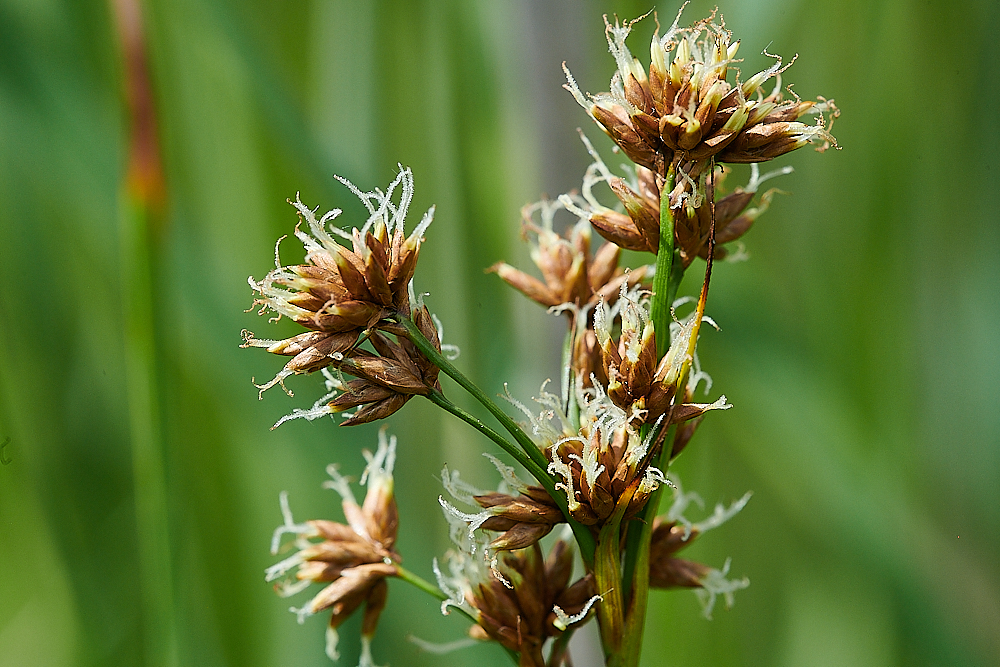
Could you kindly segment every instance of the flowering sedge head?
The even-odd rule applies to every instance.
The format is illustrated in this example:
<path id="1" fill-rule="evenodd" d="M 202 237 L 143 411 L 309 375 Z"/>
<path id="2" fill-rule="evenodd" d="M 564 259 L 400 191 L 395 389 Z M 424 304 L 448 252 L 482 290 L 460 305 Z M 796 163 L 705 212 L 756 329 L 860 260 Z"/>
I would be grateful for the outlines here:
<path id="1" fill-rule="evenodd" d="M 387 417 L 397 411 L 415 395 L 426 395 L 434 390 L 440 390 L 439 368 L 422 354 L 410 340 L 393 329 L 397 334 L 395 342 L 381 331 L 365 331 L 365 342 L 371 346 L 371 350 L 354 347 L 345 353 L 332 353 L 329 364 L 336 372 L 325 367 L 321 369 L 328 391 L 308 409 L 296 409 L 279 420 L 272 429 L 289 420 L 301 418 L 313 420 L 326 415 L 342 414 L 345 418 L 340 425 L 349 426 L 367 423 Z M 442 351 L 440 330 L 436 321 L 422 303 L 412 311 L 411 318 L 422 334 L 438 352 Z M 286 368 L 267 384 L 257 386 L 263 391 L 281 381 L 291 372 Z M 344 373 L 355 376 L 353 380 L 345 380 Z"/>
<path id="2" fill-rule="evenodd" d="M 606 397 L 622 411 L 628 424 L 634 429 L 646 424 L 679 424 L 698 417 L 711 409 L 726 409 L 730 406 L 723 397 L 711 404 L 685 403 L 702 379 L 710 383 L 710 377 L 696 366 L 695 374 L 687 373 L 695 363 L 696 324 L 701 317 L 697 311 L 673 323 L 670 335 L 671 345 L 660 361 L 656 359 L 656 332 L 645 302 L 637 290 L 623 291 L 614 308 L 601 303 L 595 314 L 595 336 L 602 354 L 604 374 L 607 378 Z M 612 326 L 617 318 L 621 322 L 617 340 Z"/>
<path id="3" fill-rule="evenodd" d="M 503 262 L 495 264 L 488 270 L 496 273 L 506 282 L 529 298 L 548 308 L 567 307 L 567 312 L 577 312 L 582 308 L 593 307 L 601 299 L 614 299 L 622 283 L 638 284 L 646 275 L 646 266 L 626 274 L 618 265 L 621 247 L 605 242 L 592 254 L 590 226 L 583 220 L 568 228 L 564 236 L 554 230 L 554 219 L 557 212 L 566 208 L 563 198 L 555 201 L 544 200 L 523 208 L 523 237 L 529 240 L 531 258 L 542 276 L 540 280 Z"/>
<path id="4" fill-rule="evenodd" d="M 306 249 L 304 264 L 282 266 L 276 247 L 275 268 L 259 281 L 249 278 L 249 284 L 258 294 L 255 303 L 261 305 L 260 314 L 271 311 L 290 318 L 308 329 L 304 333 L 279 341 L 259 339 L 245 331 L 243 347 L 264 347 L 270 352 L 292 358 L 272 381 L 260 387 L 265 390 L 292 374 L 307 373 L 334 365 L 355 347 L 363 331 L 391 326 L 385 319 L 393 313 L 410 314 L 408 288 L 413 275 L 424 234 L 433 217 L 432 207 L 408 237 L 404 232 L 405 220 L 413 193 L 413 179 L 410 169 L 402 169 L 386 191 L 363 192 L 345 179 L 340 179 L 366 206 L 370 215 L 360 229 L 354 227 L 350 232 L 330 225 L 341 213 L 340 209 L 331 210 L 320 218 L 297 198 L 293 203 L 301 220 L 294 233 Z M 398 202 L 392 201 L 398 189 L 400 193 Z M 338 237 L 350 245 L 340 244 L 334 237 Z M 304 222 L 308 230 L 300 229 Z"/>
<path id="5" fill-rule="evenodd" d="M 593 576 L 588 574 L 572 583 L 573 551 L 568 541 L 561 539 L 555 542 L 548 556 L 544 557 L 538 544 L 514 551 L 507 551 L 490 561 L 484 559 L 481 552 L 471 553 L 468 538 L 460 537 L 457 541 L 458 550 L 449 553 L 447 574 L 443 573 L 435 559 L 434 567 L 439 586 L 449 597 L 442 605 L 443 614 L 453 605 L 464 610 L 478 622 L 469 629 L 470 636 L 478 640 L 496 641 L 506 648 L 520 654 L 520 665 L 527 667 L 545 667 L 542 649 L 547 639 L 561 635 L 568 627 L 585 620 L 600 598 L 594 594 Z M 446 511 L 449 522 L 455 522 L 455 517 Z M 452 535 L 463 535 L 462 525 Z"/>
<path id="6" fill-rule="evenodd" d="M 362 665 L 367 655 L 370 664 L 370 643 L 386 601 L 387 589 L 385 579 L 396 574 L 395 562 L 401 559 L 394 551 L 398 522 L 398 515 L 394 498 L 392 473 L 396 444 L 395 436 L 387 439 L 383 430 L 379 435 L 379 445 L 375 455 L 365 453 L 368 463 L 362 481 L 368 484 L 363 505 L 358 505 L 348 483 L 332 465 L 327 469 L 333 479 L 323 485 L 341 494 L 346 524 L 325 520 L 314 520 L 299 524 L 294 523 L 285 492 L 280 497 L 284 524 L 275 530 L 271 553 L 276 554 L 284 548 L 292 547 L 296 552 L 267 570 L 266 581 L 280 581 L 275 587 L 281 596 L 294 595 L 314 583 L 327 584 L 300 609 L 293 608 L 301 622 L 307 617 L 331 609 L 331 615 L 325 650 L 331 659 L 337 660 L 338 627 L 364 603 L 362 627 Z M 281 537 L 286 534 L 295 535 L 292 544 L 281 546 Z"/>
<path id="7" fill-rule="evenodd" d="M 739 41 L 734 42 L 721 17 L 717 25 L 714 14 L 688 27 L 679 27 L 680 13 L 664 35 L 654 34 L 650 47 L 651 58 L 648 73 L 624 43 L 636 20 L 611 25 L 605 17 L 607 41 L 618 66 L 608 92 L 585 97 L 567 69 L 567 89 L 632 161 L 664 179 L 673 172 L 677 180 L 671 195 L 671 208 L 677 208 L 685 197 L 704 195 L 703 176 L 711 162 L 752 163 L 769 160 L 811 143 L 818 144 L 818 151 L 836 145 L 822 114 L 827 112 L 834 117 L 839 113 L 831 100 L 809 101 L 783 99 L 780 74 L 792 63 L 784 64 L 779 56 L 773 65 L 741 82 L 736 64 Z M 806 114 L 818 114 L 817 123 L 809 125 L 798 120 Z M 766 96 L 761 87 L 773 77 L 778 83 Z M 732 69 L 734 81 L 727 80 Z"/>
<path id="8" fill-rule="evenodd" d="M 549 460 L 548 472 L 559 480 L 555 485 L 557 492 L 566 496 L 568 514 L 585 525 L 601 525 L 613 512 L 623 496 L 628 495 L 626 518 L 633 516 L 643 507 L 650 494 L 664 481 L 662 472 L 648 464 L 646 458 L 653 436 L 641 437 L 638 429 L 631 425 L 627 413 L 610 401 L 600 383 L 585 389 L 582 382 L 576 382 L 573 415 L 569 415 L 561 397 L 542 390 L 535 400 L 544 409 L 536 415 L 520 402 L 510 399 L 515 406 L 527 415 L 538 446 Z M 529 493 L 521 489 L 518 499 L 523 500 Z"/>
<path id="9" fill-rule="evenodd" d="M 694 588 L 702 603 L 704 615 L 710 618 L 717 597 L 722 594 L 728 607 L 732 607 L 734 591 L 748 587 L 749 582 L 746 578 L 731 580 L 726 578 L 731 564 L 728 559 L 721 570 L 694 561 L 678 558 L 675 554 L 691 544 L 701 534 L 721 525 L 741 511 L 750 499 L 750 492 L 728 507 L 717 503 L 712 515 L 696 524 L 684 517 L 684 512 L 691 503 L 703 505 L 701 498 L 695 493 L 684 493 L 678 484 L 674 490 L 674 501 L 666 517 L 658 517 L 654 520 L 650 548 L 650 586 L 656 588 Z"/>

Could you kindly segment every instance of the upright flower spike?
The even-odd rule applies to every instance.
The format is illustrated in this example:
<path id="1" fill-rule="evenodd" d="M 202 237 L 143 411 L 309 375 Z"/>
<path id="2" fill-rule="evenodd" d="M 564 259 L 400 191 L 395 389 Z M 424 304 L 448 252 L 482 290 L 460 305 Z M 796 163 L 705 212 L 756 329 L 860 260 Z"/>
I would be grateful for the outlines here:
<path id="1" fill-rule="evenodd" d="M 266 581 L 279 581 L 275 588 L 282 597 L 296 594 L 314 583 L 328 584 L 300 609 L 293 609 L 301 622 L 308 616 L 330 609 L 331 617 L 327 634 L 326 653 L 333 660 L 337 659 L 338 627 L 364 603 L 362 627 L 362 658 L 360 667 L 372 667 L 370 648 L 380 614 L 385 605 L 387 592 L 386 578 L 397 575 L 395 563 L 401 560 L 395 549 L 398 521 L 392 473 L 395 457 L 396 437 L 387 438 L 384 430 L 379 433 L 378 448 L 374 455 L 364 452 L 368 464 L 361 481 L 368 484 L 363 505 L 358 505 L 346 479 L 340 475 L 335 466 L 327 467 L 331 478 L 323 487 L 335 489 L 341 496 L 347 525 L 326 520 L 312 520 L 300 525 L 294 522 L 285 492 L 280 498 L 284 524 L 275 530 L 271 552 L 276 555 L 281 549 L 281 537 L 287 533 L 294 535 L 295 553 L 266 570 Z"/>
<path id="2" fill-rule="evenodd" d="M 634 24 L 642 18 L 612 25 L 605 19 L 607 40 L 618 67 L 610 82 L 610 92 L 585 97 L 566 68 L 567 90 L 633 162 L 652 171 L 662 179 L 673 173 L 677 181 L 670 195 L 670 209 L 677 209 L 687 197 L 704 198 L 704 176 L 713 160 L 718 162 L 751 163 L 767 161 L 813 142 L 820 151 L 837 144 L 827 128 L 823 113 L 836 117 L 839 113 L 832 100 L 807 101 L 783 99 L 780 74 L 788 68 L 778 56 L 772 66 L 741 82 L 735 57 L 739 47 L 721 19 L 715 23 L 715 13 L 685 28 L 679 27 L 680 13 L 664 35 L 654 34 L 650 47 L 651 58 L 648 73 L 624 44 Z M 798 119 L 808 114 L 818 114 L 816 125 L 805 124 Z M 774 77 L 778 83 L 766 96 L 761 86 Z M 736 73 L 734 82 L 727 80 L 731 69 Z"/>
<path id="3" fill-rule="evenodd" d="M 274 269 L 258 282 L 251 277 L 248 284 L 259 294 L 253 303 L 261 305 L 260 314 L 271 311 L 294 320 L 310 331 L 279 341 L 259 339 L 244 331 L 244 347 L 264 347 L 271 353 L 293 357 L 272 381 L 260 387 L 264 390 L 283 381 L 288 375 L 312 372 L 332 365 L 356 346 L 364 330 L 388 326 L 385 319 L 395 313 L 410 314 L 408 288 L 414 272 L 423 236 L 433 217 L 433 206 L 408 237 L 405 233 L 405 220 L 413 194 L 413 178 L 410 170 L 400 167 L 400 172 L 386 191 L 363 192 L 347 180 L 338 177 L 365 205 L 370 215 L 360 229 L 355 227 L 349 232 L 330 225 L 343 211 L 334 208 L 320 218 L 297 198 L 292 204 L 298 211 L 300 222 L 294 233 L 306 249 L 304 264 L 282 266 L 276 247 Z M 401 191 L 398 202 L 392 201 L 397 190 Z M 335 235 L 348 243 L 349 247 L 337 242 Z M 309 231 L 301 229 L 303 222 Z"/>

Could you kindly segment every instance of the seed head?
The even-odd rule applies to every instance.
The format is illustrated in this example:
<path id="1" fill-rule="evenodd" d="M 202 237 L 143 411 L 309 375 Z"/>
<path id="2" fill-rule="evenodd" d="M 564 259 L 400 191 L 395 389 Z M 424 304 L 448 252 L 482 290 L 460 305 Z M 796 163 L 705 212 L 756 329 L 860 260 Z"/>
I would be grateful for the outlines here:
<path id="1" fill-rule="evenodd" d="M 565 237 L 554 230 L 554 219 L 557 212 L 566 209 L 565 195 L 557 201 L 545 200 L 523 208 L 523 237 L 530 241 L 530 255 L 542 276 L 542 281 L 501 261 L 487 270 L 495 272 L 506 282 L 533 300 L 548 308 L 567 306 L 566 312 L 572 313 L 595 305 L 600 300 L 614 300 L 622 283 L 639 284 L 646 275 L 646 266 L 627 273 L 619 267 L 620 247 L 610 243 L 604 243 L 592 254 L 590 226 L 583 219 L 567 229 Z"/>
<path id="2" fill-rule="evenodd" d="M 575 404 L 579 409 L 578 419 L 571 419 L 561 398 L 543 390 L 535 401 L 544 408 L 540 414 L 534 415 L 522 404 L 514 402 L 531 420 L 530 431 L 534 433 L 537 444 L 549 461 L 548 472 L 560 480 L 554 487 L 565 495 L 569 514 L 583 524 L 600 526 L 614 511 L 621 498 L 627 493 L 630 497 L 624 517 L 631 518 L 644 506 L 650 495 L 665 479 L 660 469 L 648 465 L 647 455 L 653 436 L 642 437 L 627 413 L 611 401 L 599 383 L 585 388 L 582 382 L 578 382 L 575 391 Z M 522 489 L 518 500 L 523 502 L 530 492 Z"/>
<path id="3" fill-rule="evenodd" d="M 639 298 L 638 290 L 623 291 L 613 311 L 602 303 L 595 312 L 595 337 L 602 351 L 603 375 L 608 378 L 606 391 L 608 399 L 624 412 L 629 427 L 638 428 L 645 424 L 680 424 L 699 417 L 709 410 L 730 408 L 724 397 L 713 403 L 701 404 L 685 402 L 694 389 L 684 371 L 694 362 L 692 341 L 697 311 L 674 323 L 670 346 L 661 360 L 656 360 L 656 332 L 645 301 Z M 621 322 L 619 338 L 615 340 L 612 326 L 616 313 Z M 705 372 L 694 375 L 695 383 L 702 379 L 710 380 Z"/>
<path id="4" fill-rule="evenodd" d="M 290 545 L 297 551 L 266 571 L 266 581 L 279 581 L 275 588 L 282 597 L 296 594 L 315 582 L 327 585 L 300 609 L 293 609 L 301 619 L 328 609 L 332 611 L 327 637 L 327 654 L 336 660 L 337 628 L 364 603 L 365 607 L 362 628 L 363 649 L 367 651 L 386 601 L 387 587 L 385 579 L 397 573 L 395 563 L 401 560 L 394 548 L 398 524 L 398 515 L 394 498 L 392 471 L 395 457 L 396 437 L 386 438 L 384 430 L 379 433 L 379 444 L 375 455 L 365 453 L 368 464 L 363 478 L 368 488 L 363 505 L 358 505 L 346 479 L 340 475 L 335 466 L 327 467 L 332 479 L 323 485 L 341 494 L 346 524 L 325 520 L 312 520 L 302 524 L 294 523 L 286 494 L 282 493 L 280 499 L 285 523 L 275 531 L 271 552 L 276 555 L 282 548 L 280 540 L 288 532 L 296 537 Z"/>
<path id="5" fill-rule="evenodd" d="M 394 325 L 386 318 L 394 314 L 410 315 L 411 308 L 408 291 L 424 234 L 433 217 L 433 206 L 409 236 L 404 235 L 405 219 L 413 193 L 412 172 L 401 167 L 398 175 L 386 191 L 363 192 L 345 179 L 340 179 L 365 205 L 370 215 L 360 229 L 354 228 L 349 232 L 329 224 L 341 214 L 341 209 L 331 210 L 320 218 L 297 198 L 293 203 L 301 220 L 294 233 L 306 249 L 304 264 L 283 266 L 276 250 L 275 268 L 258 282 L 251 277 L 248 284 L 259 294 L 254 303 L 261 305 L 260 314 L 271 311 L 294 320 L 310 331 L 279 341 L 260 339 L 245 331 L 243 347 L 264 347 L 271 353 L 293 357 L 272 381 L 260 387 L 263 391 L 293 374 L 307 373 L 333 366 L 347 365 L 346 371 L 367 379 L 367 372 L 353 373 L 357 369 L 371 369 L 372 365 L 355 348 L 364 332 L 393 329 Z M 395 359 L 379 384 L 404 394 L 414 393 L 415 383 L 397 368 L 402 361 Z M 397 189 L 401 190 L 398 203 L 392 200 Z M 337 242 L 335 236 L 349 242 L 349 246 Z M 304 222 L 309 232 L 300 229 Z"/>
<path id="6" fill-rule="evenodd" d="M 769 160 L 813 142 L 819 151 L 837 145 L 822 114 L 826 113 L 835 118 L 839 113 L 832 100 L 807 101 L 783 99 L 780 74 L 789 67 L 777 55 L 775 64 L 742 82 L 736 65 L 739 41 L 734 42 L 722 19 L 715 23 L 715 12 L 687 28 L 678 27 L 681 12 L 661 38 L 658 30 L 651 40 L 649 74 L 624 44 L 634 24 L 642 18 L 612 25 L 605 16 L 607 42 L 617 65 L 608 92 L 585 97 L 564 65 L 568 82 L 565 87 L 632 161 L 664 179 L 671 173 L 676 174 L 676 184 L 670 195 L 670 208 L 677 209 L 686 197 L 704 197 L 703 177 L 712 162 L 753 163 Z M 819 115 L 813 126 L 799 121 L 806 113 Z M 766 96 L 761 87 L 773 77 L 778 83 Z M 735 81 L 727 80 L 732 69 Z"/>
<path id="7" fill-rule="evenodd" d="M 454 598 L 443 606 L 458 606 L 468 611 L 478 622 L 468 632 L 473 638 L 496 641 L 506 648 L 520 653 L 520 665 L 527 667 L 544 667 L 542 648 L 548 638 L 560 636 L 569 626 L 584 620 L 599 599 L 594 592 L 593 576 L 588 574 L 571 584 L 573 553 L 568 541 L 560 539 L 553 546 L 547 557 L 543 557 L 541 549 L 537 543 L 528 548 L 505 552 L 491 563 L 467 551 L 451 552 L 449 560 L 450 576 L 443 575 L 435 562 L 439 585 Z"/>

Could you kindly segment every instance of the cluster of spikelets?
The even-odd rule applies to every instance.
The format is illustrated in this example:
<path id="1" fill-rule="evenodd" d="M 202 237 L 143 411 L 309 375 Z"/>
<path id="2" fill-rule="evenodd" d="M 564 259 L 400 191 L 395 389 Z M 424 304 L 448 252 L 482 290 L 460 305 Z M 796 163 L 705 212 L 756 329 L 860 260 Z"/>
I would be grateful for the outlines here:
<path id="1" fill-rule="evenodd" d="M 564 400 L 543 390 L 537 400 L 544 409 L 537 415 L 513 400 L 525 415 L 573 518 L 597 531 L 626 492 L 630 498 L 625 518 L 635 515 L 665 478 L 646 458 L 654 439 L 640 436 L 642 426 L 695 422 L 708 410 L 729 408 L 723 397 L 714 403 L 698 404 L 675 399 L 690 395 L 704 373 L 682 374 L 692 360 L 696 312 L 674 323 L 669 353 L 656 363 L 655 338 L 641 284 L 647 268 L 627 272 L 616 266 L 620 248 L 607 242 L 592 256 L 586 219 L 572 226 L 566 238 L 553 231 L 553 214 L 564 206 L 546 201 L 532 254 L 547 283 L 529 283 L 538 301 L 570 315 L 570 324 L 591 346 L 576 344 L 573 358 L 572 417 Z M 331 391 L 310 408 L 288 416 L 312 418 L 363 405 L 342 424 L 351 425 L 380 418 L 383 405 L 396 410 L 412 396 L 440 388 L 437 369 L 402 333 L 393 314 L 408 316 L 436 349 L 441 349 L 437 326 L 426 308 L 412 299 L 375 306 L 358 282 L 352 290 L 339 290 L 349 272 L 350 256 L 367 263 L 392 229 L 393 247 L 419 249 L 419 233 L 402 238 L 403 219 L 380 227 L 392 186 L 362 230 L 353 229 L 354 250 L 336 244 L 323 223 L 307 207 L 296 204 L 312 235 L 295 230 L 307 249 L 305 264 L 288 267 L 280 264 L 261 281 L 250 281 L 264 306 L 296 321 L 311 330 L 282 341 L 265 341 L 245 333 L 245 345 L 293 357 L 262 391 L 297 373 L 321 370 Z M 542 665 L 540 650 L 546 641 L 587 618 L 600 599 L 588 573 L 571 584 L 572 550 L 560 539 L 544 559 L 539 541 L 567 518 L 544 487 L 522 483 L 512 469 L 493 458 L 506 483 L 496 492 L 473 490 L 445 471 L 443 478 L 454 499 L 480 507 L 480 512 L 465 513 L 442 499 L 448 517 L 466 531 L 449 558 L 450 576 L 438 575 L 442 590 L 477 621 L 470 635 L 494 641 L 521 654 L 525 665 Z M 268 570 L 268 581 L 286 579 L 276 587 L 282 595 L 294 595 L 315 582 L 327 585 L 297 612 L 300 619 L 330 609 L 327 654 L 336 657 L 337 627 L 363 605 L 362 665 L 371 665 L 370 643 L 387 597 L 386 578 L 397 576 L 396 532 L 398 517 L 391 487 L 395 441 L 383 435 L 367 469 L 368 493 L 362 506 L 357 504 L 345 479 L 331 465 L 329 487 L 341 493 L 346 524 L 318 520 L 295 524 L 283 494 L 284 524 L 276 531 L 273 551 L 278 552 L 281 534 L 292 533 L 295 552 Z M 673 557 L 698 530 L 678 542 L 676 534 L 660 530 L 654 535 L 651 585 L 726 589 L 733 584 L 713 568 Z M 506 265 L 496 271 L 511 283 L 527 275 Z M 342 319 L 347 308 L 367 312 L 364 321 Z M 552 294 L 574 296 L 556 305 Z"/>
<path id="2" fill-rule="evenodd" d="M 657 434 L 664 433 L 663 426 L 699 420 L 708 410 L 730 408 L 724 396 L 712 403 L 673 402 L 676 395 L 689 395 L 705 374 L 689 374 L 683 391 L 677 391 L 693 328 L 695 313 L 679 323 L 670 349 L 657 366 L 655 356 L 655 334 L 644 307 L 636 298 L 636 292 L 623 289 L 615 307 L 609 310 L 603 303 L 598 305 L 596 318 L 605 382 L 574 383 L 574 400 L 569 403 L 543 389 L 536 401 L 544 408 L 537 414 L 515 401 L 528 419 L 536 443 L 549 462 L 547 471 L 559 480 L 555 488 L 564 493 L 570 517 L 597 530 L 609 519 L 624 496 L 628 498 L 623 516 L 626 520 L 636 515 L 665 478 L 661 471 L 647 462 Z M 444 505 L 469 522 L 470 528 L 503 532 L 488 545 L 493 550 L 521 549 L 535 543 L 565 519 L 556 502 L 543 488 L 524 484 L 514 477 L 513 471 L 496 462 L 510 492 L 480 493 L 468 496 L 449 489 L 457 499 L 476 502 L 483 510 L 473 516 Z M 620 321 L 620 339 L 614 342 L 608 329 L 613 318 Z M 652 426 L 647 435 L 642 436 L 642 426 Z M 688 439 L 693 430 L 679 429 Z"/>
<path id="3" fill-rule="evenodd" d="M 607 92 L 585 97 L 567 69 L 567 89 L 636 166 L 625 178 L 614 176 L 584 136 L 592 159 L 580 190 L 524 208 L 522 229 L 540 278 L 502 262 L 490 268 L 515 289 L 568 321 L 569 361 L 558 396 L 541 389 L 539 414 L 507 396 L 527 418 L 525 426 L 549 477 L 542 485 L 524 483 L 511 467 L 490 456 L 503 480 L 497 491 L 475 489 L 446 468 L 441 477 L 452 500 L 440 499 L 454 542 L 445 573 L 434 563 L 445 611 L 456 606 L 474 620 L 471 637 L 498 642 L 530 667 L 563 664 L 565 644 L 556 641 L 546 662 L 542 645 L 589 618 L 610 590 L 598 590 L 593 570 L 573 578 L 574 552 L 564 535 L 544 555 L 542 541 L 559 524 L 569 523 L 594 537 L 639 515 L 662 484 L 674 487 L 674 503 L 666 516 L 650 522 L 648 584 L 656 588 L 696 588 L 708 616 L 718 595 L 727 600 L 748 581 L 728 579 L 729 562 L 720 570 L 676 556 L 680 550 L 742 509 L 750 494 L 698 524 L 684 518 L 684 510 L 697 496 L 683 493 L 654 462 L 665 466 L 685 448 L 707 411 L 729 409 L 725 396 L 711 403 L 694 403 L 695 390 L 712 384 L 698 363 L 696 349 L 705 309 L 711 261 L 726 254 L 722 245 L 739 239 L 769 206 L 774 190 L 758 193 L 762 182 L 791 168 L 760 175 L 757 165 L 813 142 L 821 151 L 836 144 L 827 121 L 839 113 L 832 100 L 785 99 L 781 86 L 782 60 L 741 82 L 736 57 L 739 46 L 715 13 L 687 28 L 678 27 L 680 14 L 663 35 L 653 35 L 647 70 L 624 44 L 635 22 L 605 22 L 609 47 L 617 66 Z M 292 358 L 261 392 L 295 374 L 322 371 L 329 391 L 311 407 L 288 415 L 310 419 L 349 411 L 343 426 L 387 418 L 416 394 L 440 399 L 441 327 L 415 295 L 411 283 L 432 208 L 408 236 L 403 228 L 414 188 L 410 169 L 402 169 L 386 191 L 365 192 L 340 179 L 364 203 L 370 217 L 350 232 L 331 226 L 341 210 L 319 216 L 295 198 L 300 221 L 294 232 L 307 251 L 301 265 L 282 265 L 275 248 L 275 269 L 252 285 L 262 310 L 292 319 L 308 331 L 283 340 L 263 340 L 245 331 L 243 344 Z M 327 654 L 336 658 L 337 627 L 364 603 L 361 666 L 371 665 L 370 641 L 387 596 L 386 578 L 401 575 L 395 543 L 398 522 L 391 478 L 396 443 L 382 434 L 377 453 L 368 456 L 366 499 L 359 507 L 346 480 L 331 466 L 329 486 L 340 492 L 346 525 L 325 520 L 294 524 L 284 494 L 281 499 L 285 523 L 275 532 L 275 554 L 283 534 L 292 533 L 294 553 L 267 571 L 283 596 L 296 593 L 315 582 L 326 586 L 297 612 L 300 618 L 331 609 Z M 672 222 L 672 244 L 681 273 L 699 256 L 710 262 L 700 299 L 677 299 L 669 326 L 657 331 L 650 309 L 652 266 L 620 267 L 622 250 L 659 253 L 667 214 Z M 751 163 L 750 183 L 725 193 L 723 163 Z M 603 183 L 619 201 L 614 208 L 601 204 L 593 190 Z M 556 215 L 575 217 L 562 233 Z M 676 311 L 694 302 L 692 311 L 680 318 Z M 591 229 L 604 238 L 595 249 Z M 762 87 L 771 79 L 777 80 L 769 94 Z"/>
<path id="4" fill-rule="evenodd" d="M 326 374 L 334 392 L 308 410 L 299 410 L 289 416 L 312 419 L 357 408 L 343 423 L 349 425 L 370 422 L 393 414 L 414 395 L 424 395 L 439 387 L 437 366 L 428 361 L 401 332 L 395 317 L 411 317 L 424 336 L 440 351 L 439 333 L 427 308 L 411 302 L 410 287 L 424 233 L 434 216 L 431 208 L 409 236 L 404 235 L 405 218 L 413 195 L 412 171 L 403 168 L 386 191 L 363 192 L 345 179 L 340 179 L 365 205 L 370 215 L 362 227 L 348 232 L 330 225 L 342 212 L 335 208 L 319 218 L 297 198 L 293 204 L 310 231 L 295 228 L 295 234 L 307 251 L 303 264 L 283 266 L 275 250 L 275 268 L 259 281 L 248 279 L 263 313 L 269 310 L 293 320 L 309 330 L 281 341 L 259 339 L 245 330 L 243 347 L 265 347 L 271 353 L 293 357 L 271 381 L 258 386 L 262 392 L 293 375 L 332 368 L 339 374 Z M 349 247 L 337 242 L 332 233 L 351 243 Z M 401 190 L 399 203 L 392 202 L 397 186 Z M 344 382 L 342 372 L 356 377 Z M 372 349 L 360 347 L 367 340 Z"/>
<path id="5" fill-rule="evenodd" d="M 633 224 L 599 209 L 591 220 L 600 234 L 625 248 L 657 252 L 661 190 L 670 182 L 669 207 L 674 212 L 676 241 L 686 266 L 697 256 L 705 256 L 711 215 L 715 215 L 717 242 L 724 243 L 740 237 L 757 216 L 740 217 L 756 190 L 748 188 L 718 200 L 712 194 L 720 186 L 716 163 L 762 163 L 812 143 L 821 151 L 837 144 L 829 129 L 839 112 L 832 100 L 807 101 L 784 98 L 780 76 L 792 63 L 784 64 L 779 56 L 772 66 L 740 82 L 736 56 L 739 47 L 721 19 L 715 23 L 715 13 L 689 27 L 679 27 L 680 12 L 662 37 L 657 32 L 651 40 L 649 73 L 624 43 L 636 21 L 606 23 L 606 36 L 617 66 L 609 91 L 585 97 L 567 68 L 567 90 L 636 165 L 636 187 L 631 188 L 602 170 Z M 774 78 L 776 82 L 770 93 L 764 95 L 763 86 Z M 799 119 L 814 114 L 817 122 L 808 125 Z"/>
<path id="6" fill-rule="evenodd" d="M 491 559 L 483 559 L 485 549 L 481 539 L 464 534 L 465 524 L 446 513 L 452 524 L 452 538 L 456 546 L 447 556 L 445 573 L 435 559 L 434 569 L 439 587 L 450 597 L 442 603 L 442 612 L 447 614 L 450 606 L 464 611 L 477 622 L 469 630 L 470 637 L 480 640 L 491 640 L 520 655 L 520 664 L 526 667 L 545 667 L 542 649 L 548 639 L 561 636 L 569 627 L 586 619 L 598 597 L 594 592 L 594 580 L 592 574 L 585 574 L 574 580 L 574 550 L 567 538 L 555 541 L 545 557 L 539 544 L 515 551 L 510 551 Z"/>
<path id="7" fill-rule="evenodd" d="M 388 589 L 385 579 L 397 575 L 396 563 L 401 559 L 395 550 L 398 520 L 392 472 L 395 460 L 396 437 L 387 438 L 384 429 L 379 434 L 378 448 L 374 455 L 366 452 L 367 465 L 361 483 L 367 482 L 367 492 L 362 505 L 358 505 L 347 480 L 333 466 L 327 467 L 331 478 L 324 486 L 335 490 L 341 497 L 346 524 L 325 520 L 311 520 L 301 524 L 295 523 L 288 505 L 287 494 L 280 494 L 284 524 L 275 530 L 271 551 L 276 555 L 284 548 L 294 548 L 294 553 L 267 570 L 266 581 L 279 581 L 275 589 L 284 597 L 299 593 L 316 582 L 325 586 L 300 609 L 293 608 L 301 623 L 308 616 L 330 609 L 331 616 L 327 632 L 326 653 L 333 660 L 337 659 L 338 627 L 363 604 L 361 667 L 372 667 L 370 647 L 380 615 L 386 604 Z M 282 546 L 281 539 L 286 533 L 295 536 L 291 544 Z"/>
<path id="8" fill-rule="evenodd" d="M 813 142 L 823 149 L 835 144 L 821 113 L 837 114 L 831 101 L 784 100 L 779 75 L 788 68 L 779 56 L 773 65 L 741 82 L 727 80 L 739 61 L 736 57 L 740 42 L 734 42 L 723 21 L 715 22 L 716 13 L 688 27 L 679 27 L 680 13 L 664 35 L 654 34 L 650 47 L 649 74 L 624 43 L 636 21 L 606 23 L 607 40 L 617 66 L 608 92 L 585 97 L 566 68 L 569 91 L 633 162 L 665 178 L 671 169 L 684 176 L 671 196 L 677 198 L 705 173 L 713 161 L 731 163 L 754 163 L 769 160 Z M 806 114 L 819 114 L 819 120 L 813 126 L 798 120 Z M 774 77 L 778 82 L 771 93 L 763 95 L 762 86 Z"/>

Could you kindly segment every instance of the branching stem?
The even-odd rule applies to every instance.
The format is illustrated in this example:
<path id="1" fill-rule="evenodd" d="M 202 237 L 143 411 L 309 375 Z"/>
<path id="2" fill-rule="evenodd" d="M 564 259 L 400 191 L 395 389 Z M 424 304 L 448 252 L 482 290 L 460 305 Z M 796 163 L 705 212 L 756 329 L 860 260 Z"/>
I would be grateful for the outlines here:
<path id="1" fill-rule="evenodd" d="M 555 488 L 555 481 L 546 471 L 549 462 L 525 432 L 480 389 L 435 349 L 409 318 L 399 315 L 395 319 L 406 331 L 409 339 L 426 357 L 471 394 L 493 414 L 520 445 L 520 450 L 493 429 L 449 400 L 439 391 L 434 390 L 426 396 L 435 403 L 475 428 L 492 440 L 512 456 L 541 484 L 559 507 L 572 530 L 580 549 L 583 560 L 588 569 L 592 568 L 596 543 L 591 531 L 573 518 L 569 513 L 566 497 Z"/>

